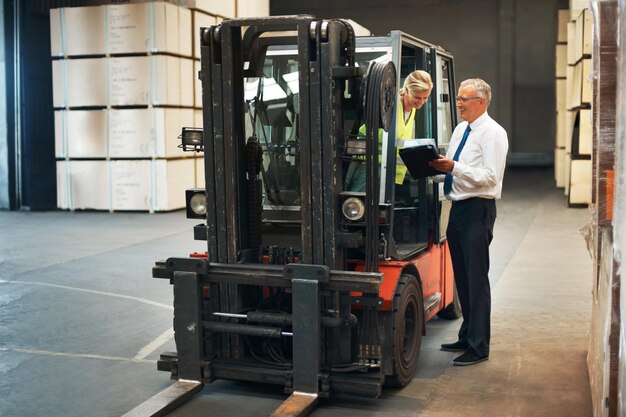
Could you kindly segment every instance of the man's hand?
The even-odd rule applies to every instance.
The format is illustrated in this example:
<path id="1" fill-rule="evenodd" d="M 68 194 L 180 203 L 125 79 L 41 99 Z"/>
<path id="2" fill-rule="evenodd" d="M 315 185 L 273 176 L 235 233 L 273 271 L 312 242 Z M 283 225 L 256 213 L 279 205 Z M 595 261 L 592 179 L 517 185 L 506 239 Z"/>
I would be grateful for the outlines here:
<path id="1" fill-rule="evenodd" d="M 439 159 L 434 159 L 430 161 L 429 162 L 429 166 L 436 169 L 442 173 L 446 173 L 451 172 L 454 166 L 454 161 L 445 157 L 446 156 L 440 155 Z"/>

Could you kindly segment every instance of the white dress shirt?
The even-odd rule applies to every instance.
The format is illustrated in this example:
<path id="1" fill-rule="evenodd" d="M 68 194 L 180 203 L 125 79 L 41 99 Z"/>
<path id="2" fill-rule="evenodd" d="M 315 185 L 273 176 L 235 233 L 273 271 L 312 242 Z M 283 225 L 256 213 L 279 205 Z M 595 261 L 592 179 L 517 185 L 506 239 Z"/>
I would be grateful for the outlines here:
<path id="1" fill-rule="evenodd" d="M 461 152 L 459 160 L 455 162 L 451 173 L 453 177 L 451 192 L 446 196 L 449 200 L 457 201 L 475 197 L 497 199 L 501 197 L 502 184 L 508 149 L 508 140 L 506 131 L 485 112 L 470 124 L 471 131 Z M 464 121 L 457 125 L 451 137 L 450 144 L 446 157 L 452 159 L 460 143 L 468 124 Z M 446 175 L 439 175 L 434 178 L 436 182 L 443 182 Z"/>

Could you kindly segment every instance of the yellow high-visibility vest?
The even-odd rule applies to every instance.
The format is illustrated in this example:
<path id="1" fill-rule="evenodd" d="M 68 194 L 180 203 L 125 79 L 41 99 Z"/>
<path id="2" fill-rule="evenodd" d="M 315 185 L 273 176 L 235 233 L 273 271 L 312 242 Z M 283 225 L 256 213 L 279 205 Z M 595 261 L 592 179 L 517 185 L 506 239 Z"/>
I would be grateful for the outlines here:
<path id="1" fill-rule="evenodd" d="M 407 169 L 399 155 L 399 150 L 404 147 L 404 140 L 415 138 L 415 125 L 414 120 L 416 112 L 416 109 L 412 109 L 406 123 L 404 119 L 404 113 L 400 97 L 397 104 L 396 144 L 397 153 L 396 158 L 396 171 L 395 184 L 402 184 L 406 175 Z"/>
<path id="2" fill-rule="evenodd" d="M 396 161 L 396 167 L 395 184 L 402 184 L 407 173 L 407 169 L 399 155 L 399 150 L 404 147 L 404 140 L 415 138 L 415 125 L 414 121 L 416 110 L 412 109 L 408 118 L 405 123 L 404 112 L 401 99 L 399 96 L 397 103 L 397 107 L 396 142 L 395 140 L 397 150 Z M 365 125 L 362 125 L 359 130 L 359 135 L 366 136 L 366 129 Z M 379 144 L 382 149 L 383 129 L 379 129 Z"/>

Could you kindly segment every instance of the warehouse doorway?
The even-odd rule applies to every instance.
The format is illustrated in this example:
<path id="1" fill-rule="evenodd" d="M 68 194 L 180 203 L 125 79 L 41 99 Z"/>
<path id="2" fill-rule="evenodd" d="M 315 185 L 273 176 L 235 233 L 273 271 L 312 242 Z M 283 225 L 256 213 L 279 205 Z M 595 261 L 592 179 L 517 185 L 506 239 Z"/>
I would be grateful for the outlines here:
<path id="1" fill-rule="evenodd" d="M 49 8 L 58 5 L 47 2 L 27 0 L 23 1 L 3 2 L 2 56 L 4 60 L 0 82 L 1 105 L 0 115 L 6 123 L 0 123 L 0 208 L 15 210 L 48 210 L 56 208 L 56 176 L 54 143 L 54 117 L 52 103 L 52 70 L 50 50 L 50 29 Z"/>

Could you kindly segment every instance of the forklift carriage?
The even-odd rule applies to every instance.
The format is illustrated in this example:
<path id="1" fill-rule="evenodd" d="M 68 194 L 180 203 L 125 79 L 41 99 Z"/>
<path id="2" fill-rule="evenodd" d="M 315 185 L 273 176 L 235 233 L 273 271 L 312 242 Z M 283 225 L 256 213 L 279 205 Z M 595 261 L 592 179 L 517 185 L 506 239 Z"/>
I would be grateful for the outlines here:
<path id="1" fill-rule="evenodd" d="M 207 253 L 157 262 L 152 276 L 169 279 L 173 286 L 176 353 L 163 353 L 157 369 L 171 372 L 172 380 L 197 382 L 194 388 L 221 378 L 283 385 L 286 393 L 305 393 L 325 398 L 336 391 L 378 397 L 384 383 L 402 387 L 413 380 L 426 321 L 438 314 L 446 319 L 460 316 L 445 232 L 450 207 L 433 178 L 407 179 L 396 185 L 397 148 L 412 145 L 396 139 L 398 91 L 406 75 L 419 68 L 431 74 L 434 86 L 429 100 L 415 117 L 415 138 L 433 138 L 443 154 L 455 124 L 453 57 L 443 49 L 395 30 L 389 36 L 356 38 L 350 24 L 341 20 L 320 20 L 308 15 L 224 20 L 220 25 L 201 29 L 201 68 L 198 75 L 202 83 L 203 129 L 185 128 L 181 136 L 184 150 L 204 151 L 205 189 L 187 190 L 187 216 L 204 220 L 194 228 L 194 239 L 207 241 Z M 363 186 L 355 189 L 347 185 L 358 175 Z M 358 133 L 364 124 L 366 135 Z"/>

